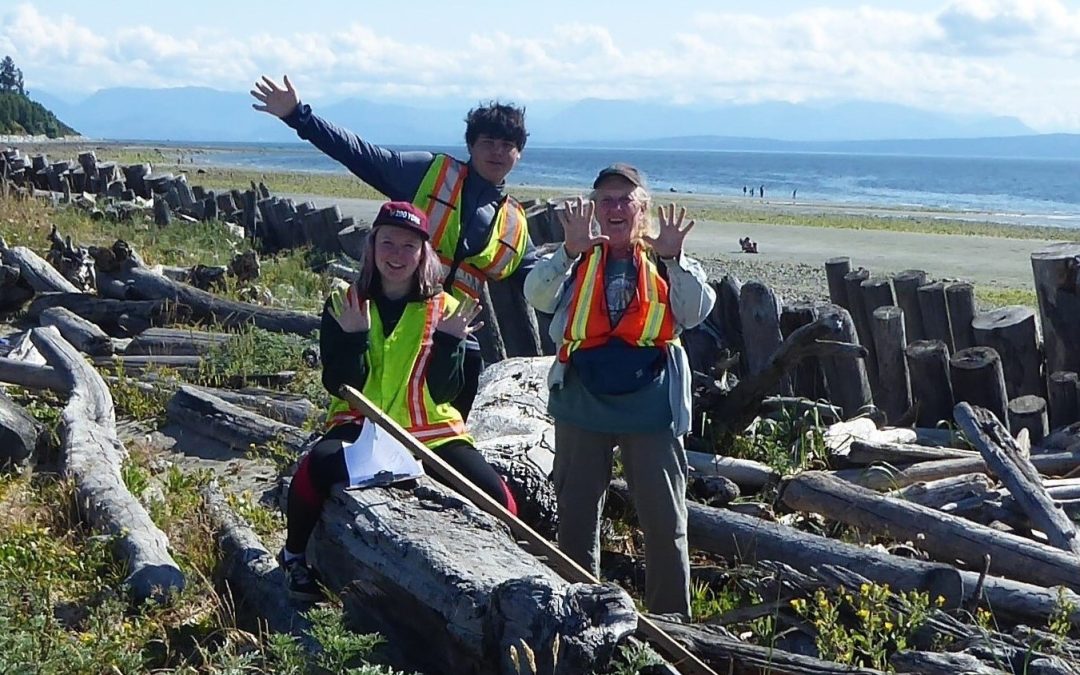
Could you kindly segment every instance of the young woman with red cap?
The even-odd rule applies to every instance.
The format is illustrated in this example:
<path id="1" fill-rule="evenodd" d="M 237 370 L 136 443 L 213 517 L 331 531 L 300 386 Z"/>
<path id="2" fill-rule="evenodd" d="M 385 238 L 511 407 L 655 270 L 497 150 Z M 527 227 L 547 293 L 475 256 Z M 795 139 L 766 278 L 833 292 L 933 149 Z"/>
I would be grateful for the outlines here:
<path id="1" fill-rule="evenodd" d="M 343 448 L 359 437 L 364 417 L 336 395 L 344 383 L 360 390 L 387 414 L 510 511 L 516 513 L 516 505 L 504 481 L 475 449 L 461 415 L 451 404 L 463 384 L 464 340 L 480 326 L 472 324 L 480 309 L 477 302 L 468 298 L 460 303 L 440 288 L 441 268 L 430 243 L 427 215 L 409 202 L 388 202 L 382 206 L 369 234 L 360 267 L 360 278 L 346 289 L 334 292 L 324 306 L 320 337 L 323 366 L 322 380 L 332 397 L 326 433 L 301 460 L 289 488 L 287 540 L 280 557 L 287 572 L 290 595 L 298 599 L 319 599 L 321 590 L 305 560 L 306 545 L 333 485 L 351 480 Z"/>

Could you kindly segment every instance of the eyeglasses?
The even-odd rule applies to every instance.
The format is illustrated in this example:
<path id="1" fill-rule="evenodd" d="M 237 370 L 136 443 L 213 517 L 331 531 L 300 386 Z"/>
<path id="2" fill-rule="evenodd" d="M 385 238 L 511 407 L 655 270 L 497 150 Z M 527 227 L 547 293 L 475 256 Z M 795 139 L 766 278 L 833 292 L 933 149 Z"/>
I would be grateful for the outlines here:
<path id="1" fill-rule="evenodd" d="M 598 202 L 599 207 L 606 210 L 625 209 L 629 210 L 637 206 L 637 201 L 630 196 L 616 197 L 603 197 Z"/>

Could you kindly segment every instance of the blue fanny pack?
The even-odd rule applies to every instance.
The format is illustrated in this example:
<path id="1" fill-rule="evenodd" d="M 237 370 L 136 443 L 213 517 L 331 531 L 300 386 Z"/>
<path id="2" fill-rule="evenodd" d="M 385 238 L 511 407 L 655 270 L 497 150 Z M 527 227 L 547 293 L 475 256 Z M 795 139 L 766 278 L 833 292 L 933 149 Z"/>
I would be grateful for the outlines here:
<path id="1" fill-rule="evenodd" d="M 579 379 L 588 391 L 595 395 L 615 395 L 635 392 L 656 381 L 664 370 L 665 356 L 662 348 L 633 346 L 614 338 L 603 346 L 573 351 L 570 357 L 570 363 Z"/>

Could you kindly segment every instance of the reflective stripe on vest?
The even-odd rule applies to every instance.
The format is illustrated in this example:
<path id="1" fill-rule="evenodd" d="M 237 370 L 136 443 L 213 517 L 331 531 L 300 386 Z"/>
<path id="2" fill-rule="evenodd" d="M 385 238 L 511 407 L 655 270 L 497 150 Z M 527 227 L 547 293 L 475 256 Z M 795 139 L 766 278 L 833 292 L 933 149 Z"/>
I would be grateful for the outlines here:
<path id="1" fill-rule="evenodd" d="M 458 298 L 467 296 L 479 299 L 486 279 L 500 280 L 508 277 L 520 264 L 527 246 L 528 224 L 524 210 L 516 200 L 506 196 L 495 215 L 487 241 L 478 253 L 459 262 L 452 287 L 448 289 Z M 447 155 L 436 155 L 412 202 L 427 213 L 432 230 L 432 245 L 439 254 L 445 279 L 452 268 L 460 237 L 461 227 L 460 202 L 464 181 L 468 171 L 467 165 Z"/>
<path id="2" fill-rule="evenodd" d="M 572 294 L 563 338 L 557 358 L 566 363 L 574 350 L 603 345 L 613 338 L 618 338 L 629 344 L 645 347 L 662 346 L 676 339 L 674 318 L 670 308 L 668 285 L 643 249 L 637 248 L 634 253 L 637 267 L 637 280 L 635 296 L 615 326 L 611 326 L 607 305 L 604 272 L 607 259 L 607 247 L 596 246 L 576 266 L 569 289 Z"/>
<path id="3" fill-rule="evenodd" d="M 382 324 L 375 303 L 371 305 L 371 323 L 368 352 L 362 357 L 367 361 L 368 373 L 363 392 L 372 402 L 428 447 L 434 448 L 456 438 L 469 439 L 460 413 L 448 403 L 437 404 L 431 399 L 426 380 L 431 359 L 434 332 L 444 307 L 452 309 L 458 304 L 449 294 L 441 293 L 425 303 L 409 302 L 401 318 L 389 336 L 384 336 Z M 358 422 L 364 419 L 361 413 L 351 408 L 345 400 L 332 395 L 327 417 L 327 427 L 349 422 Z"/>

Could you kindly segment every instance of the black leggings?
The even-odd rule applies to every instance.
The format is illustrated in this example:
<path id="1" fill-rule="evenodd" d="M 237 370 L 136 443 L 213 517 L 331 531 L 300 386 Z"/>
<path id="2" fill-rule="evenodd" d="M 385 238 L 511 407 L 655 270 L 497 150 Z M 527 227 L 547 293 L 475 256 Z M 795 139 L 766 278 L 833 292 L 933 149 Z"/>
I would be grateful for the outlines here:
<path id="1" fill-rule="evenodd" d="M 321 514 L 323 504 L 335 484 L 349 481 L 344 455 L 342 441 L 353 442 L 359 435 L 361 426 L 356 424 L 342 424 L 328 431 L 301 460 L 290 484 L 287 514 L 287 531 L 286 550 L 292 553 L 302 554 Z M 516 505 L 507 485 L 470 442 L 455 440 L 438 447 L 435 451 L 441 458 L 511 512 L 516 514 Z"/>

